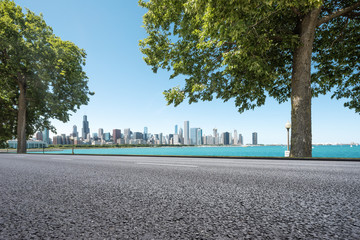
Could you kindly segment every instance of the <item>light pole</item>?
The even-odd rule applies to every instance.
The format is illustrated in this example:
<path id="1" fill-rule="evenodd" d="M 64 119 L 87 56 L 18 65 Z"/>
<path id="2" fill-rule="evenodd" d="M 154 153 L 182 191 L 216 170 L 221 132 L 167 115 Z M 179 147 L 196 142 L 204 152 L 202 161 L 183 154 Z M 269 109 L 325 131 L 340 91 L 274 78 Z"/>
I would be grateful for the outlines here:
<path id="1" fill-rule="evenodd" d="M 287 130 L 287 151 L 285 151 L 285 157 L 289 157 L 290 156 L 289 143 L 289 131 L 291 127 L 291 124 L 288 120 L 286 124 L 285 123 L 285 127 Z"/>
<path id="2" fill-rule="evenodd" d="M 74 155 L 74 138 L 72 135 L 70 138 L 72 141 L 72 155 Z"/>

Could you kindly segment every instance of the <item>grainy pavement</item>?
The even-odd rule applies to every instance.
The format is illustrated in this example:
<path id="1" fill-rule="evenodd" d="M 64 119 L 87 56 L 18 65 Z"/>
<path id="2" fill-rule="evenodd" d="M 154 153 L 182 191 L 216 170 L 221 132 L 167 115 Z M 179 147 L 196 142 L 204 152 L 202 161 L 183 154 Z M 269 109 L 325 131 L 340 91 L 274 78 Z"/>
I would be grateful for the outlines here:
<path id="1" fill-rule="evenodd" d="M 79 156 L 0 154 L 0 239 L 195 239 L 360 239 L 360 162 L 293 161 L 273 160 L 215 159 L 151 157 Z"/>

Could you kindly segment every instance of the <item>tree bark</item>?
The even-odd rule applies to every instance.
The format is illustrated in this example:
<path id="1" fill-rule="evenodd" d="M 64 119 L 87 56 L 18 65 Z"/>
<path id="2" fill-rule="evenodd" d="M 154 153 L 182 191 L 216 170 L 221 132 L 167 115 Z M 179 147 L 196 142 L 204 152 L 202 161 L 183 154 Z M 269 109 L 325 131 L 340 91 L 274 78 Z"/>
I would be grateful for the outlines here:
<path id="1" fill-rule="evenodd" d="M 17 153 L 26 153 L 26 147 L 27 149 L 26 142 L 26 137 L 27 139 L 26 132 L 26 109 L 27 105 L 26 100 L 26 81 L 25 77 L 21 74 L 18 74 L 18 84 L 20 91 L 18 106 L 18 110 L 17 129 L 17 139 L 18 143 L 17 148 Z"/>
<path id="2" fill-rule="evenodd" d="M 291 86 L 292 89 L 291 94 L 291 107 L 292 105 L 291 114 L 292 125 L 291 134 L 291 148 L 290 157 L 312 157 L 312 141 L 311 118 L 311 101 L 312 97 L 311 86 L 311 63 L 312 51 L 316 27 L 317 21 L 320 11 L 320 9 L 314 9 L 301 18 L 298 25 L 298 32 L 300 39 L 299 47 L 294 52 L 292 77 Z"/>

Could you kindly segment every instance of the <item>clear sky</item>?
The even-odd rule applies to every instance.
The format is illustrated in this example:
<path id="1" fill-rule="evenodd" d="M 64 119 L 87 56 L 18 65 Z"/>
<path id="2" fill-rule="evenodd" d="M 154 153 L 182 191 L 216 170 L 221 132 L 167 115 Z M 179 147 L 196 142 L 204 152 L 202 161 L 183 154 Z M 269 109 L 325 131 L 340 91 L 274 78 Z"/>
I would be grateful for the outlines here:
<path id="1" fill-rule="evenodd" d="M 142 26 L 142 17 L 146 11 L 138 6 L 138 0 L 14 0 L 17 4 L 38 14 L 42 13 L 47 24 L 53 28 L 55 34 L 65 40 L 71 41 L 87 51 L 87 63 L 85 70 L 89 78 L 89 84 L 90 90 L 95 92 L 87 106 L 82 106 L 77 112 L 72 114 L 69 122 L 65 123 L 54 120 L 53 125 L 58 129 L 58 134 L 65 133 L 69 135 L 72 131 L 72 126 L 76 124 L 80 133 L 83 115 L 87 115 L 91 133 L 97 132 L 99 128 L 103 128 L 105 132 L 111 132 L 115 128 L 120 129 L 129 128 L 133 131 L 143 131 L 144 125 L 148 127 L 150 133 L 173 133 L 176 124 L 182 127 L 185 120 L 190 121 L 190 127 L 201 127 L 205 135 L 212 134 L 212 130 L 215 126 L 220 133 L 227 131 L 231 132 L 235 129 L 244 136 L 244 143 L 251 143 L 251 132 L 258 132 L 259 143 L 267 144 L 276 143 L 286 143 L 286 131 L 284 125 L 290 118 L 290 102 L 279 104 L 272 99 L 268 99 L 265 106 L 239 114 L 232 100 L 224 103 L 220 100 L 215 100 L 211 102 L 201 102 L 189 105 L 186 101 L 177 107 L 167 106 L 162 91 L 183 84 L 184 78 L 180 77 L 174 80 L 169 80 L 170 72 L 162 71 L 154 74 L 144 61 L 138 45 L 139 40 L 146 37 L 146 33 Z M 351 110 L 343 107 L 344 101 L 333 100 L 328 95 L 313 99 L 312 114 L 313 143 L 341 143 L 360 142 L 360 115 Z"/>

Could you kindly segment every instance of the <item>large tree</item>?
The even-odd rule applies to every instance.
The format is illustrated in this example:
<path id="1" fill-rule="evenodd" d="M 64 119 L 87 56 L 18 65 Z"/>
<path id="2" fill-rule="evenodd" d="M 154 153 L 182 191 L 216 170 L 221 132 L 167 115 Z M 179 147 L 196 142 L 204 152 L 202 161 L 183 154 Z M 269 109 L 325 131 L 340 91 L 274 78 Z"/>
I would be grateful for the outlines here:
<path id="1" fill-rule="evenodd" d="M 69 120 L 69 110 L 74 112 L 83 104 L 87 104 L 89 100 L 88 95 L 92 94 L 87 87 L 88 79 L 83 69 L 86 55 L 84 50 L 77 47 L 74 43 L 62 40 L 53 34 L 51 27 L 47 26 L 42 15 L 38 16 L 29 10 L 24 13 L 21 7 L 8 0 L 0 0 L 0 102 L 1 106 L 0 113 L 1 119 L 0 132 L 1 136 L 0 141 L 13 136 L 17 136 L 18 142 L 17 153 L 26 153 L 26 139 L 37 130 L 46 127 L 55 131 L 49 119 L 57 119 L 64 122 Z"/>
<path id="2" fill-rule="evenodd" d="M 169 104 L 177 105 L 188 97 L 190 103 L 200 100 L 209 101 L 215 97 L 227 101 L 233 97 L 240 112 L 263 105 L 267 97 L 271 97 L 281 103 L 291 99 L 291 117 L 292 121 L 291 142 L 291 157 L 312 157 L 311 110 L 311 98 L 331 91 L 333 98 L 346 98 L 345 106 L 360 111 L 359 59 L 360 55 L 360 2 L 356 0 L 295 0 L 291 1 L 277 0 L 156 0 L 142 1 L 138 3 L 149 11 L 143 17 L 148 37 L 140 42 L 141 50 L 145 55 L 145 63 L 152 66 L 154 72 L 161 68 L 173 71 L 171 78 L 181 75 L 187 76 L 184 88 L 176 87 L 164 92 Z"/>

